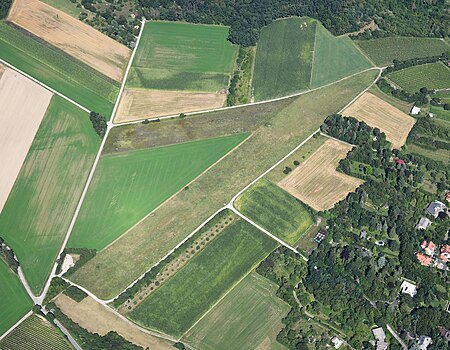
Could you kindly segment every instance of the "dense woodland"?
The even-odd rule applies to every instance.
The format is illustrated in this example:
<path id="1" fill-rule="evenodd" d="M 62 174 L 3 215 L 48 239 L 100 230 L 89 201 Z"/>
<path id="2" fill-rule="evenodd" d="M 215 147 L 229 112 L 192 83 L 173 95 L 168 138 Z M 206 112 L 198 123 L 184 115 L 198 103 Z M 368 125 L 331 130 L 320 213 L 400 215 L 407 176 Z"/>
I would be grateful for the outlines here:
<path id="1" fill-rule="evenodd" d="M 6 18 L 10 7 L 12 4 L 13 0 L 2 0 L 0 3 L 0 19 Z"/>

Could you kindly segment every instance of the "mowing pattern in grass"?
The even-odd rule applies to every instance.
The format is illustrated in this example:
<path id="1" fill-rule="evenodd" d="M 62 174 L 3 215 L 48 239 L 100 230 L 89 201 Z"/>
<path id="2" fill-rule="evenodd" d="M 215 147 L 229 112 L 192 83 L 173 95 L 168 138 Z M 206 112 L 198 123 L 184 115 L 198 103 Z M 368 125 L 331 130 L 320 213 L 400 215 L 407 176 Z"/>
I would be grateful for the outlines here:
<path id="1" fill-rule="evenodd" d="M 442 53 L 450 50 L 450 45 L 446 44 L 443 40 L 436 38 L 395 37 L 390 37 L 388 38 L 384 38 L 368 40 L 361 40 L 356 42 L 374 62 L 379 66 L 391 65 L 394 59 L 396 59 L 401 61 L 416 58 L 442 55 Z"/>
<path id="2" fill-rule="evenodd" d="M 276 341 L 276 337 L 282 326 L 281 320 L 289 310 L 289 306 L 275 295 L 279 287 L 254 271 L 244 279 L 199 322 L 193 329 L 189 331 L 183 339 L 189 344 L 193 345 L 196 349 L 207 350 L 252 349 L 284 349 L 284 347 Z"/>
<path id="3" fill-rule="evenodd" d="M 253 82 L 255 98 L 257 100 L 263 100 L 288 95 L 299 91 L 308 89 L 310 84 L 311 73 L 316 27 L 316 21 L 308 18 L 290 18 L 272 22 L 269 26 L 263 28 L 258 44 L 254 72 L 254 78 Z"/>
<path id="4" fill-rule="evenodd" d="M 228 27 L 219 26 L 199 25 L 175 22 L 161 22 L 153 21 L 146 23 L 127 83 L 127 87 L 170 90 L 184 90 L 213 92 L 227 87 L 229 78 L 232 71 L 237 48 L 227 41 Z"/>
<path id="5" fill-rule="evenodd" d="M 276 242 L 243 220 L 238 220 L 223 231 L 221 235 L 211 243 L 159 289 L 153 293 L 129 314 L 131 318 L 142 325 L 156 329 L 178 337 L 188 330 L 208 309 L 237 282 L 277 246 Z"/>
<path id="6" fill-rule="evenodd" d="M 235 205 L 238 210 L 246 216 L 270 232 L 289 244 L 294 244 L 313 223 L 313 218 L 304 205 L 294 197 L 276 185 L 267 180 L 263 179 L 253 185 L 247 190 L 236 200 Z"/>
<path id="7" fill-rule="evenodd" d="M 35 315 L 29 317 L 17 327 L 0 342 L 0 350 L 69 350 L 73 349 L 64 336 L 52 325 L 42 317 Z"/>
<path id="8" fill-rule="evenodd" d="M 336 38 L 318 22 L 316 31 L 315 48 L 311 82 L 311 88 L 315 88 L 338 80 L 345 77 L 371 67 L 371 64 L 357 48 L 347 36 Z"/>
<path id="9" fill-rule="evenodd" d="M 447 111 L 442 108 L 443 107 L 431 106 L 430 108 L 430 112 L 432 113 L 438 118 L 445 121 L 450 122 L 450 111 Z"/>
<path id="10" fill-rule="evenodd" d="M 82 63 L 72 58 L 47 44 L 39 42 L 30 36 L 10 26 L 3 22 L 0 22 L 0 58 L 6 61 L 47 85 L 77 102 L 83 106 L 109 117 L 111 113 L 115 99 L 118 93 L 118 87 L 99 74 Z"/>
<path id="11" fill-rule="evenodd" d="M 39 292 L 49 273 L 63 241 L 100 143 L 99 139 L 92 127 L 88 114 L 61 98 L 54 96 L 38 131 L 25 161 L 0 217 L 0 231 L 2 236 L 15 251 L 30 285 L 34 292 Z"/>
<path id="12" fill-rule="evenodd" d="M 388 78 L 405 90 L 413 93 L 419 91 L 420 88 L 425 87 L 433 90 L 450 88 L 450 69 L 440 62 L 438 62 L 412 67 L 391 73 Z"/>
<path id="13" fill-rule="evenodd" d="M 4 261 L 0 257 L 0 299 L 2 303 L 2 307 L 0 309 L 0 336 L 3 334 L 26 314 L 30 310 L 33 305 L 17 276 L 12 272 Z"/>
<path id="14" fill-rule="evenodd" d="M 69 241 L 69 247 L 91 248 L 100 250 L 117 238 L 138 221 L 164 201 L 192 180 L 247 137 L 249 134 L 239 134 L 220 138 L 210 139 L 164 147 L 103 156 L 97 168 L 96 173 Z"/>

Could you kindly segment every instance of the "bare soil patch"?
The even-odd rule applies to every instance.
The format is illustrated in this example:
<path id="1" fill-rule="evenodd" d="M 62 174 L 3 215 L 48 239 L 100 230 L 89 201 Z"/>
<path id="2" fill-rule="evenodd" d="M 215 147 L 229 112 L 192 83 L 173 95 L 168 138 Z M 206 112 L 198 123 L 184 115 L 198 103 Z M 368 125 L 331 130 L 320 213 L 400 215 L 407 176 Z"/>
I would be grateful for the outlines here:
<path id="1" fill-rule="evenodd" d="M 173 350 L 171 343 L 160 338 L 154 336 L 142 329 L 135 326 L 129 321 L 123 319 L 107 307 L 99 303 L 92 298 L 88 296 L 78 303 L 64 294 L 60 294 L 55 300 L 55 303 L 61 311 L 73 321 L 90 332 L 105 335 L 111 331 L 115 331 L 129 341 L 144 348 L 163 350 Z"/>
<path id="2" fill-rule="evenodd" d="M 65 13 L 37 0 L 15 0 L 9 15 L 8 20 L 55 46 L 70 55 L 76 58 L 109 77 L 117 81 L 121 81 L 131 52 L 128 48 L 94 29 L 90 26 L 76 19 Z"/>
<path id="3" fill-rule="evenodd" d="M 351 105 L 345 109 L 342 115 L 351 116 L 359 120 L 366 122 L 369 126 L 378 128 L 386 134 L 387 140 L 393 144 L 393 147 L 399 149 L 405 144 L 407 137 L 416 120 L 378 97 L 368 92 L 366 92 Z"/>
<path id="4" fill-rule="evenodd" d="M 123 93 L 116 117 L 114 121 L 117 123 L 168 115 L 206 110 L 209 109 L 222 107 L 226 99 L 226 93 L 207 93 L 187 92 L 160 90 L 128 89 Z"/>
<path id="5" fill-rule="evenodd" d="M 17 177 L 42 120 L 52 97 L 52 93 L 27 78 L 8 68 L 4 69 L 3 75 L 0 67 L 0 104 L 1 108 L 0 117 L 0 160 L 1 164 L 0 169 L 0 212 L 2 210 Z"/>
<path id="6" fill-rule="evenodd" d="M 314 209 L 318 211 L 322 211 L 332 208 L 334 204 L 345 198 L 349 192 L 353 191 L 364 181 L 336 171 L 339 161 L 345 157 L 347 153 L 351 150 L 351 146 L 335 140 L 329 139 L 303 163 L 290 174 L 277 184 L 294 196 Z"/>

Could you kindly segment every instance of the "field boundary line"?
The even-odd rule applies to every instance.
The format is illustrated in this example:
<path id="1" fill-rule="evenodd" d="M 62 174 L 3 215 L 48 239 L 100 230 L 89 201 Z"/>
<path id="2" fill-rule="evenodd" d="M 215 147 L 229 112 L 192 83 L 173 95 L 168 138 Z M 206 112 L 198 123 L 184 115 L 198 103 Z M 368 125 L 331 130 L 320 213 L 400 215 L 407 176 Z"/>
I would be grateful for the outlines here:
<path id="1" fill-rule="evenodd" d="M 370 62 L 373 67 L 378 67 L 376 63 L 367 55 L 357 43 L 355 43 L 355 40 L 353 40 L 350 38 L 353 44 L 360 53 Z"/>
<path id="2" fill-rule="evenodd" d="M 358 146 L 347 142 L 334 137 L 322 132 L 323 131 L 320 131 L 320 135 L 330 139 L 338 142 L 341 143 L 345 144 L 352 147 L 353 149 L 353 147 L 357 147 Z"/>
<path id="3" fill-rule="evenodd" d="M 31 310 L 26 314 L 18 321 L 12 326 L 2 335 L 0 337 L 0 341 L 2 340 L 16 328 L 24 321 L 33 314 L 33 311 Z"/>
<path id="4" fill-rule="evenodd" d="M 310 78 L 309 88 L 311 88 L 312 84 L 313 77 L 313 73 L 315 58 L 316 45 L 318 26 L 318 21 L 315 21 L 316 26 L 315 29 L 314 39 L 313 54 L 311 65 L 311 69 Z"/>
<path id="5" fill-rule="evenodd" d="M 59 96 L 83 110 L 88 113 L 91 113 L 91 111 L 85 107 L 71 99 L 63 94 L 52 88 L 35 78 L 24 72 L 13 65 L 4 60 L 0 58 L 0 63 L 1 63 L 5 65 L 9 68 L 16 71 L 17 72 L 43 87 L 44 88 L 55 94 Z"/>

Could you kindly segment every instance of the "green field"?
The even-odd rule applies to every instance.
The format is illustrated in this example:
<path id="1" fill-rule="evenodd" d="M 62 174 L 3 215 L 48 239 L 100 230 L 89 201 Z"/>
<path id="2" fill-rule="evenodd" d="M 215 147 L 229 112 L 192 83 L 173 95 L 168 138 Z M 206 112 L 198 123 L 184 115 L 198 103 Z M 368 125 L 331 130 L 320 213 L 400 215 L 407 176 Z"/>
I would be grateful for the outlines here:
<path id="1" fill-rule="evenodd" d="M 100 161 L 90 188 L 84 202 L 68 244 L 69 247 L 90 248 L 100 250 L 117 238 L 133 225 L 192 180 L 247 137 L 248 133 L 198 141 L 169 146 L 103 156 Z"/>
<path id="2" fill-rule="evenodd" d="M 388 78 L 405 90 L 406 90 L 412 93 L 418 92 L 420 88 L 425 87 L 432 90 L 443 89 L 450 88 L 450 69 L 440 62 L 436 62 L 422 65 L 415 66 L 398 71 L 388 74 Z"/>
<path id="3" fill-rule="evenodd" d="M 289 310 L 289 305 L 276 296 L 277 286 L 254 271 L 244 279 L 223 299 L 194 327 L 181 339 L 196 349 L 203 350 L 255 349 L 262 348 L 275 350 L 286 348 L 276 341 L 276 337 L 282 326 L 281 320 Z"/>
<path id="4" fill-rule="evenodd" d="M 430 108 L 430 112 L 432 113 L 438 118 L 445 121 L 450 122 L 450 111 L 447 111 L 442 108 L 443 107 L 431 106 Z"/>
<path id="5" fill-rule="evenodd" d="M 45 84 L 72 99 L 88 109 L 95 111 L 107 117 L 111 114 L 119 88 L 92 69 L 49 45 L 39 42 L 28 35 L 0 21 L 0 58 L 9 63 Z"/>
<path id="6" fill-rule="evenodd" d="M 430 97 L 436 97 L 440 99 L 441 103 L 449 103 L 450 105 L 450 90 L 446 90 L 448 91 L 440 91 L 436 92 Z"/>
<path id="7" fill-rule="evenodd" d="M 34 314 L 26 319 L 0 342 L 0 350 L 71 350 L 73 348 L 59 330 L 42 317 Z"/>
<path id="8" fill-rule="evenodd" d="M 70 15 L 75 18 L 79 19 L 79 16 L 82 11 L 85 12 L 89 12 L 83 8 L 77 7 L 77 2 L 72 1 L 68 0 L 40 0 L 43 2 Z"/>
<path id="9" fill-rule="evenodd" d="M 181 336 L 206 312 L 236 283 L 272 251 L 278 245 L 275 241 L 261 232 L 253 226 L 242 220 L 238 220 L 224 229 L 222 233 L 172 277 L 148 297 L 129 314 L 130 318 L 141 325 L 162 331 L 177 337 Z"/>
<path id="10" fill-rule="evenodd" d="M 235 202 L 235 207 L 243 214 L 274 235 L 291 245 L 298 241 L 298 240 L 314 222 L 312 216 L 304 205 L 288 193 L 268 180 L 261 179 L 244 192 Z"/>
<path id="11" fill-rule="evenodd" d="M 31 309 L 33 305 L 31 300 L 28 296 L 17 276 L 13 273 L 4 261 L 0 257 L 0 299 L 2 303 L 2 307 L 0 309 L 0 336 L 6 332 L 10 328 L 26 314 Z"/>
<path id="12" fill-rule="evenodd" d="M 39 293 L 49 274 L 67 231 L 101 140 L 94 131 L 89 120 L 88 114 L 60 97 L 54 96 L 40 126 L 12 190 L 0 216 L 0 231 L 3 238 L 14 250 L 17 255 L 30 286 L 34 292 Z"/>
<path id="13" fill-rule="evenodd" d="M 350 75 L 369 68 L 372 66 L 368 60 L 358 49 L 349 37 L 335 37 L 318 22 L 316 31 L 315 48 L 311 81 L 311 88 L 315 88 L 338 80 Z"/>
<path id="14" fill-rule="evenodd" d="M 223 26 L 203 25 L 175 22 L 168 22 L 152 21 L 146 23 L 127 81 L 127 87 L 152 89 L 202 91 L 213 92 L 227 87 L 229 79 L 233 69 L 236 52 L 236 47 L 227 40 L 229 28 Z"/>
<path id="15" fill-rule="evenodd" d="M 392 64 L 394 59 L 402 61 L 410 59 L 442 55 L 442 53 L 450 50 L 450 46 L 443 40 L 436 38 L 399 37 L 390 37 L 386 38 L 383 38 L 367 40 L 360 40 L 356 42 L 370 58 L 373 61 L 379 66 L 383 66 Z"/>
<path id="16" fill-rule="evenodd" d="M 311 73 L 314 47 L 314 43 L 317 21 L 307 18 L 290 18 L 274 21 L 268 26 L 262 29 L 260 37 L 258 41 L 253 82 L 255 100 L 264 100 L 277 97 L 284 96 L 310 88 Z"/>

